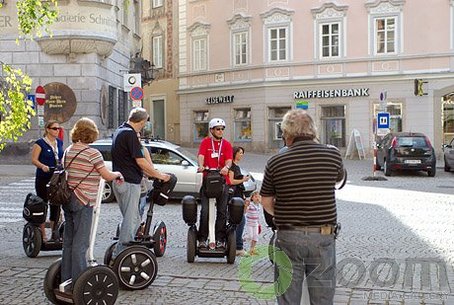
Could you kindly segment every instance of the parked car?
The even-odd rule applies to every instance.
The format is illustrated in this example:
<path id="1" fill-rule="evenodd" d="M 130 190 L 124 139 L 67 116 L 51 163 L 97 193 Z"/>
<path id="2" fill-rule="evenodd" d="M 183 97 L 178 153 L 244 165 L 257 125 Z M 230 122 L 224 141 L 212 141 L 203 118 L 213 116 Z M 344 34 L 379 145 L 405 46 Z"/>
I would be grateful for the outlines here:
<path id="1" fill-rule="evenodd" d="M 443 148 L 444 160 L 444 171 L 449 172 L 454 168 L 454 137 L 450 142 L 449 144 L 444 144 L 442 148 Z"/>
<path id="2" fill-rule="evenodd" d="M 422 133 L 402 132 L 396 133 L 388 133 L 377 145 L 377 154 L 376 163 L 377 169 L 383 169 L 385 176 L 389 176 L 396 170 L 407 170 L 426 171 L 430 177 L 434 177 L 436 173 L 436 158 L 434 150 L 430 142 L 429 138 Z"/>
<path id="3" fill-rule="evenodd" d="M 146 139 L 141 142 L 149 151 L 155 168 L 163 172 L 173 173 L 177 176 L 178 180 L 177 184 L 172 194 L 173 198 L 181 198 L 186 195 L 192 195 L 198 198 L 202 182 L 202 174 L 197 172 L 197 158 L 190 152 L 179 146 L 169 142 L 161 140 L 150 139 Z M 103 156 L 107 166 L 111 169 L 112 165 L 111 149 L 112 139 L 101 139 L 89 145 L 99 150 Z M 256 181 L 249 172 L 241 169 L 243 175 L 250 175 L 251 179 L 248 182 L 244 183 L 246 191 L 246 197 L 257 188 Z M 105 188 L 103 202 L 112 202 L 115 198 L 112 189 L 111 183 L 107 182 Z"/>

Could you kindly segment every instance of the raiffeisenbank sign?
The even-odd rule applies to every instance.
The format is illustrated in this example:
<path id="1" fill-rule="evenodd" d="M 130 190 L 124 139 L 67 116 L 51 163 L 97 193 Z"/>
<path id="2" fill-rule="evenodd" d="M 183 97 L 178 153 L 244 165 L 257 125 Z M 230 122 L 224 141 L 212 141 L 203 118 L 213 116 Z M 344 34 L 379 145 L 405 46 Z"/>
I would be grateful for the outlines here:
<path id="1" fill-rule="evenodd" d="M 105 1 L 97 3 L 96 1 L 87 2 L 71 1 L 58 1 L 58 10 L 59 12 L 57 20 L 51 27 L 51 28 L 57 36 L 64 31 L 75 31 L 67 33 L 72 35 L 79 32 L 82 36 L 94 33 L 103 33 L 103 36 L 116 36 L 117 26 L 117 20 L 115 7 Z M 17 36 L 18 32 L 18 21 L 17 16 L 16 1 L 8 0 L 4 6 L 0 9 L 0 35 L 12 34 Z M 45 32 L 43 36 L 47 36 Z M 121 13 L 122 11 L 117 12 Z"/>

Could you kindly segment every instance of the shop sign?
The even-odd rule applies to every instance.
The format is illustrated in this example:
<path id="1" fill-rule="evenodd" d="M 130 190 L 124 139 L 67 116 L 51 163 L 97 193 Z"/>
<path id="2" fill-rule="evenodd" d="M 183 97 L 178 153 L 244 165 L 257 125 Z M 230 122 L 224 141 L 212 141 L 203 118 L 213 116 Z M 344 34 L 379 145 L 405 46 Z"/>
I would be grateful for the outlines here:
<path id="1" fill-rule="evenodd" d="M 369 96 L 369 88 L 356 88 L 354 89 L 342 89 L 320 90 L 296 91 L 295 91 L 293 95 L 294 99 L 298 99 L 321 98 L 331 98 L 358 97 Z"/>
<path id="2" fill-rule="evenodd" d="M 210 97 L 206 98 L 206 104 L 210 105 L 211 104 L 216 104 L 229 103 L 233 103 L 234 97 L 234 95 L 230 95 L 232 96 L 222 96 Z"/>

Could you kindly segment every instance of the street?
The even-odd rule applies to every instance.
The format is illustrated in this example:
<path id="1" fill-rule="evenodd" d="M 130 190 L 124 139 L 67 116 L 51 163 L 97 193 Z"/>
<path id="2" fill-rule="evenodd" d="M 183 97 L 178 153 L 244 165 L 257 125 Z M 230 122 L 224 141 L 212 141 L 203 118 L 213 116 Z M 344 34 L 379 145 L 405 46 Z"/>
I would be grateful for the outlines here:
<path id="1" fill-rule="evenodd" d="M 439 164 L 435 178 L 427 177 L 427 173 L 399 173 L 382 181 L 365 181 L 361 178 L 372 176 L 372 160 L 346 160 L 345 164 L 348 171 L 348 182 L 344 189 L 337 191 L 338 219 L 343 225 L 337 244 L 337 287 L 335 301 L 336 305 L 399 304 L 406 305 L 417 304 L 450 305 L 454 304 L 454 205 L 454 173 L 445 173 Z M 186 239 L 187 227 L 183 220 L 179 202 L 173 202 L 163 207 L 155 207 L 153 224 L 164 219 L 168 229 L 168 243 L 165 255 L 158 259 L 158 277 L 151 286 L 141 291 L 120 291 L 117 304 L 274 304 L 274 296 L 262 292 L 270 291 L 273 280 L 273 270 L 267 256 L 254 260 L 250 279 L 246 282 L 241 275 L 245 265 L 240 262 L 248 258 L 237 259 L 234 265 L 228 265 L 224 259 L 197 258 L 193 264 L 186 263 Z M 19 165 L 0 178 L 0 250 L 0 304 L 49 304 L 43 292 L 43 280 L 47 267 L 60 256 L 61 251 L 41 252 L 37 258 L 28 258 L 24 253 L 21 240 L 23 227 L 22 208 L 26 193 L 34 191 L 34 176 L 28 167 L 24 172 Z M 115 203 L 102 205 L 101 216 L 96 243 L 95 255 L 100 263 L 121 219 L 119 209 Z M 242 163 L 259 181 L 268 156 L 262 155 L 246 154 Z M 262 218 L 263 231 L 258 244 L 267 245 L 272 232 L 266 228 Z"/>

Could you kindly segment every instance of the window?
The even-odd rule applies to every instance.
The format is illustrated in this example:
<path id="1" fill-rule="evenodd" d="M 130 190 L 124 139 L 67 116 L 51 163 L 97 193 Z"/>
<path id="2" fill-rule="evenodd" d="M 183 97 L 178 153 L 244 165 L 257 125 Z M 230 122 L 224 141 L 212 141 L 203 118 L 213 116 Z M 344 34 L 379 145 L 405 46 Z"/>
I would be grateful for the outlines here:
<path id="1" fill-rule="evenodd" d="M 396 17 L 391 17 L 389 18 L 375 18 L 375 50 L 377 54 L 381 54 L 396 53 Z"/>
<path id="2" fill-rule="evenodd" d="M 194 114 L 194 133 L 195 131 L 194 137 L 194 141 L 199 142 L 208 135 L 208 111 L 195 111 Z"/>
<path id="3" fill-rule="evenodd" d="M 321 108 L 321 117 L 322 135 L 321 139 L 323 144 L 328 144 L 333 145 L 337 147 L 345 147 L 345 141 L 346 137 L 345 132 L 346 128 L 345 123 L 345 116 L 346 108 L 345 104 L 340 106 L 325 106 Z"/>
<path id="4" fill-rule="evenodd" d="M 235 141 L 245 141 L 243 140 L 249 141 L 252 139 L 251 120 L 251 109 L 249 108 L 244 108 L 240 109 L 235 109 L 234 132 L 235 137 Z"/>
<path id="5" fill-rule="evenodd" d="M 388 102 L 386 106 L 386 108 L 385 112 L 388 112 L 390 115 L 390 131 L 393 132 L 401 132 L 402 130 L 402 104 L 400 103 L 394 103 Z M 373 123 L 374 133 L 375 133 L 377 127 L 376 121 L 378 112 L 382 112 L 380 110 L 380 105 L 378 104 L 374 104 L 374 120 L 373 118 L 374 125 Z"/>
<path id="6" fill-rule="evenodd" d="M 248 33 L 246 32 L 242 32 L 240 33 L 236 33 L 233 35 L 234 51 L 234 64 L 237 65 L 244 65 L 248 63 Z"/>
<path id="7" fill-rule="evenodd" d="M 152 8 L 155 8 L 163 6 L 163 0 L 152 0 Z"/>
<path id="8" fill-rule="evenodd" d="M 269 148 L 278 148 L 283 146 L 282 137 L 281 123 L 284 115 L 292 108 L 290 107 L 271 107 L 268 112 L 269 128 L 268 132 L 269 136 Z"/>
<path id="9" fill-rule="evenodd" d="M 199 71 L 208 69 L 207 68 L 207 40 L 208 39 L 204 38 L 193 39 L 193 67 L 194 71 Z"/>
<path id="10" fill-rule="evenodd" d="M 153 37 L 152 42 L 153 57 L 153 61 L 152 61 L 156 68 L 162 68 L 163 66 L 163 37 L 161 36 L 155 36 L 157 37 Z"/>
<path id="11" fill-rule="evenodd" d="M 322 57 L 339 57 L 340 54 L 339 49 L 340 38 L 339 40 L 340 32 L 339 34 L 340 24 L 338 23 L 331 23 L 327 24 L 321 24 L 321 51 Z"/>
<path id="12" fill-rule="evenodd" d="M 284 61 L 288 59 L 287 50 L 287 27 L 281 27 L 279 28 L 273 28 L 269 29 L 269 61 Z"/>

